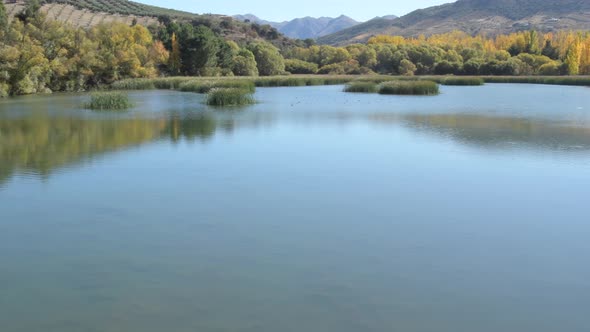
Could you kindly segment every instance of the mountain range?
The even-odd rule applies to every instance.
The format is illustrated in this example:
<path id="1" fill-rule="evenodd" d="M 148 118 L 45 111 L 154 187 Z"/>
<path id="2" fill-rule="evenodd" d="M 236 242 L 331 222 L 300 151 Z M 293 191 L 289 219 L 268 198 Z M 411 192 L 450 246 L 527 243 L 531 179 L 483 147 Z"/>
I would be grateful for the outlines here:
<path id="1" fill-rule="evenodd" d="M 544 32 L 548 32 L 560 30 L 590 30 L 590 0 L 459 0 L 453 3 L 417 10 L 394 20 L 376 19 L 318 38 L 318 44 L 344 45 L 357 42 L 365 42 L 371 37 L 378 34 L 408 36 L 429 35 L 459 30 L 473 35 L 477 34 L 492 35 L 509 33 L 517 31 L 534 29 Z"/>
<path id="2" fill-rule="evenodd" d="M 322 17 L 316 18 L 310 17 L 298 18 L 288 21 L 278 22 L 274 22 L 261 19 L 252 14 L 247 14 L 245 15 L 235 15 L 234 18 L 240 21 L 246 21 L 261 24 L 267 24 L 275 28 L 286 36 L 295 39 L 306 39 L 310 38 L 314 39 L 340 31 L 354 26 L 360 23 L 349 17 L 344 15 L 335 18 L 327 17 Z"/>

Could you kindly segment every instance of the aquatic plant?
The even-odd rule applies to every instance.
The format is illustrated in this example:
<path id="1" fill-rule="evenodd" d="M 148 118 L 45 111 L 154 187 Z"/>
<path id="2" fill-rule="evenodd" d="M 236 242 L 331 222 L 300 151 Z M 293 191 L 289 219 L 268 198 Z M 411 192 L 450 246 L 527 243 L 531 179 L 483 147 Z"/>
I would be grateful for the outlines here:
<path id="1" fill-rule="evenodd" d="M 378 94 L 399 95 L 435 95 L 439 94 L 439 87 L 436 82 L 430 81 L 421 80 L 419 81 L 393 81 L 381 83 L 378 87 Z"/>
<path id="2" fill-rule="evenodd" d="M 480 86 L 485 84 L 483 83 L 485 83 L 483 79 L 479 77 L 447 77 L 442 79 L 441 79 L 439 83 L 443 85 L 454 86 Z"/>
<path id="3" fill-rule="evenodd" d="M 119 81 L 112 83 L 110 88 L 114 90 L 149 90 L 156 89 L 153 79 L 143 78 L 136 79 L 127 79 Z"/>
<path id="4" fill-rule="evenodd" d="M 133 106 L 129 99 L 128 95 L 124 93 L 118 92 L 97 92 L 92 94 L 89 102 L 85 104 L 85 108 L 93 110 L 124 110 L 132 107 Z"/>
<path id="5" fill-rule="evenodd" d="M 590 77 L 586 76 L 486 76 L 482 77 L 486 83 L 512 83 L 535 84 L 562 85 L 577 86 L 590 86 Z"/>
<path id="6" fill-rule="evenodd" d="M 255 100 L 251 92 L 249 91 L 238 88 L 214 88 L 209 91 L 207 95 L 206 104 L 212 106 L 240 106 L 254 104 Z"/>
<path id="7" fill-rule="evenodd" d="M 358 82 L 353 82 L 346 85 L 344 89 L 345 92 L 358 93 L 376 93 L 378 90 L 378 86 L 377 84 L 373 82 L 369 82 L 357 81 Z"/>
<path id="8" fill-rule="evenodd" d="M 217 88 L 234 88 L 243 90 L 251 93 L 255 92 L 255 87 L 254 82 L 247 80 L 240 79 L 236 79 L 212 80 L 195 79 L 193 80 L 187 81 L 180 84 L 178 89 L 184 92 L 207 93 L 211 90 Z"/>

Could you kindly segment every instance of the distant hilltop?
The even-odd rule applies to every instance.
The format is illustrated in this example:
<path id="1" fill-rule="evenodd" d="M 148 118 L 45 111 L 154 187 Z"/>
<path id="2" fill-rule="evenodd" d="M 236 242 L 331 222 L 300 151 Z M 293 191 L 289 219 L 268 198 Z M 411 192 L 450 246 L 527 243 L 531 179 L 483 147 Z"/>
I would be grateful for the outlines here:
<path id="1" fill-rule="evenodd" d="M 235 19 L 246 22 L 246 21 L 260 24 L 267 24 L 275 28 L 286 36 L 295 39 L 316 39 L 320 37 L 329 35 L 358 25 L 362 23 L 344 15 L 335 18 L 329 17 L 321 17 L 317 18 L 311 17 L 297 18 L 289 21 L 279 22 L 275 22 L 264 20 L 252 14 L 245 15 L 237 15 L 233 16 Z M 394 15 L 383 16 L 383 19 L 390 20 L 398 17 Z"/>
<path id="2" fill-rule="evenodd" d="M 437 34 L 459 30 L 474 35 L 478 34 L 495 35 L 533 29 L 543 32 L 548 32 L 562 30 L 590 30 L 590 0 L 460 0 L 453 3 L 417 10 L 409 14 L 393 20 L 378 18 L 319 38 L 318 42 L 322 44 L 341 45 L 367 41 L 371 37 L 377 35 L 391 35 L 412 36 Z"/>

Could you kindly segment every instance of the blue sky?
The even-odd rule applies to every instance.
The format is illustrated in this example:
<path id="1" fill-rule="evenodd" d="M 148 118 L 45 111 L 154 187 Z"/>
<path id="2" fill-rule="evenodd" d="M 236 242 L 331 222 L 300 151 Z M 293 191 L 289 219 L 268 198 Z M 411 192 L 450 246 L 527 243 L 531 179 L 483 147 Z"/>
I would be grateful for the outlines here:
<path id="1" fill-rule="evenodd" d="M 391 0 L 362 1 L 338 0 L 298 0 L 294 1 L 260 0 L 245 1 L 241 0 L 213 0 L 205 1 L 183 0 L 166 1 L 156 0 L 137 0 L 135 1 L 162 7 L 178 9 L 196 13 L 210 13 L 230 15 L 252 13 L 263 19 L 271 21 L 282 21 L 300 17 L 311 16 L 316 17 L 323 16 L 336 17 L 343 14 L 360 21 L 365 21 L 376 16 L 393 15 L 402 15 L 418 9 L 450 2 L 455 0 L 415 0 L 411 1 Z"/>

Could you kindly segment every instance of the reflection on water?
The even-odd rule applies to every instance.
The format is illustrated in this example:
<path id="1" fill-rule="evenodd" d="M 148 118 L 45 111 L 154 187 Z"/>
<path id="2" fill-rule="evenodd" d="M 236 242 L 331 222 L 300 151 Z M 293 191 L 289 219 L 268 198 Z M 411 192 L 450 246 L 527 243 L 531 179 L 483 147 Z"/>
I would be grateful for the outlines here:
<path id="1" fill-rule="evenodd" d="M 270 116 L 265 104 L 244 111 L 224 113 L 207 110 L 189 98 L 195 95 L 164 92 L 137 93 L 140 110 L 129 114 L 96 114 L 77 109 L 80 104 L 81 96 L 36 97 L 10 100 L 0 106 L 0 185 L 16 174 L 29 174 L 47 177 L 55 170 L 88 161 L 100 155 L 160 140 L 167 140 L 174 143 L 184 140 L 191 142 L 198 140 L 205 143 L 219 130 L 230 133 L 240 126 L 255 126 L 280 122 L 345 125 L 367 120 L 374 123 L 405 127 L 424 134 L 433 134 L 442 139 L 451 139 L 459 143 L 479 148 L 507 150 L 518 148 L 564 152 L 571 151 L 590 150 L 590 123 L 584 119 L 568 120 L 569 112 L 555 118 L 543 118 L 544 113 L 529 112 L 527 117 L 511 108 L 509 112 L 497 114 L 493 111 L 472 111 L 452 112 L 452 108 L 466 105 L 449 103 L 430 108 L 425 112 L 420 99 L 411 99 L 406 109 L 391 111 L 382 107 L 388 103 L 388 99 L 360 101 L 355 106 L 349 95 L 342 95 L 343 101 L 340 105 L 308 91 L 301 95 L 301 90 L 294 89 L 294 101 L 285 101 L 285 105 L 300 105 L 287 114 L 278 113 L 278 117 Z M 381 105 L 375 112 L 368 106 Z M 282 92 L 277 95 L 283 99 L 288 95 Z M 362 97 L 376 99 L 373 95 Z M 304 98 L 310 98 L 307 105 Z M 246 118 L 240 113 L 247 113 Z"/>
<path id="2" fill-rule="evenodd" d="M 553 151 L 580 151 L 590 150 L 590 128 L 576 124 L 541 119 L 471 114 L 411 114 L 395 115 L 381 114 L 372 116 L 373 121 L 380 123 L 397 124 L 401 123 L 410 128 L 426 134 L 433 134 L 445 139 L 452 139 L 459 143 L 480 148 L 507 149 L 515 148 Z"/>
<path id="3" fill-rule="evenodd" d="M 160 139 L 168 139 L 174 143 L 184 139 L 188 141 L 205 140 L 215 133 L 217 122 L 213 116 L 206 114 L 183 117 L 172 116 L 166 119 L 141 117 L 125 118 L 89 118 L 50 116 L 42 114 L 28 117 L 12 119 L 0 119 L 0 184 L 16 172 L 35 174 L 45 177 L 56 169 L 90 160 L 102 154 L 128 148 Z M 232 128 L 225 119 L 224 130 Z"/>

